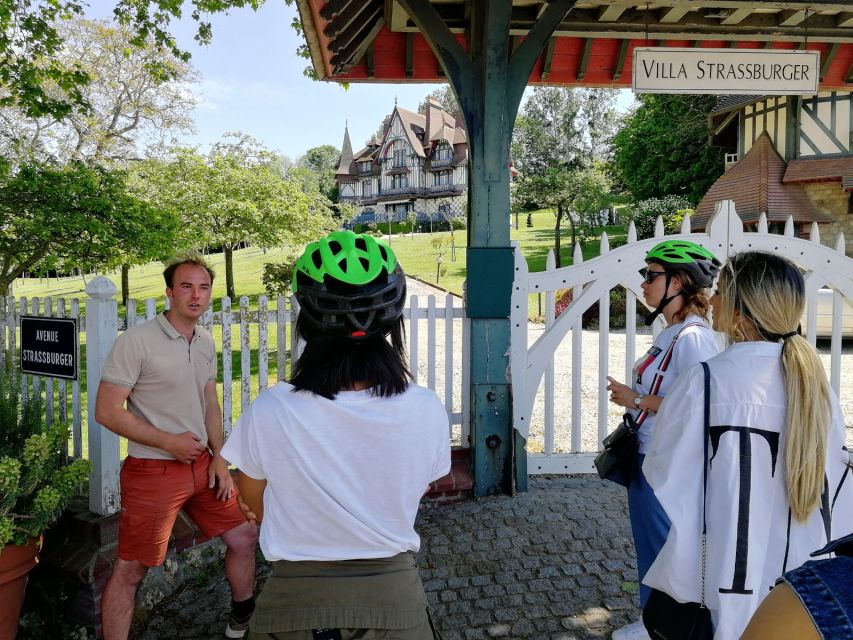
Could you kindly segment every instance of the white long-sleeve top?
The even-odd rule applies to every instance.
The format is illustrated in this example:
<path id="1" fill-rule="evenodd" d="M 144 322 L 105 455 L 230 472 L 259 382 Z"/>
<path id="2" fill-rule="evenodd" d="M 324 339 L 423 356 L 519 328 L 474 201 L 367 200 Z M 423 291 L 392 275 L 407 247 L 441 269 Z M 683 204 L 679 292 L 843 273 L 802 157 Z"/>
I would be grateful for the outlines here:
<path id="1" fill-rule="evenodd" d="M 786 396 L 779 343 L 753 342 L 736 344 L 707 362 L 711 371 L 709 471 L 707 493 L 707 553 L 705 579 L 705 602 L 712 612 L 716 640 L 737 640 L 757 607 L 783 572 L 800 566 L 809 559 L 809 554 L 830 540 L 853 531 L 853 479 L 845 446 L 844 422 L 836 396 L 832 394 L 832 418 L 829 430 L 826 469 L 827 486 L 822 507 L 814 510 L 805 522 L 798 522 L 791 516 L 786 488 L 785 440 Z M 704 382 L 700 364 L 679 376 L 666 397 L 658 415 L 655 432 L 642 469 L 672 524 L 666 543 L 644 579 L 645 584 L 664 591 L 680 601 L 700 601 L 703 472 Z"/>

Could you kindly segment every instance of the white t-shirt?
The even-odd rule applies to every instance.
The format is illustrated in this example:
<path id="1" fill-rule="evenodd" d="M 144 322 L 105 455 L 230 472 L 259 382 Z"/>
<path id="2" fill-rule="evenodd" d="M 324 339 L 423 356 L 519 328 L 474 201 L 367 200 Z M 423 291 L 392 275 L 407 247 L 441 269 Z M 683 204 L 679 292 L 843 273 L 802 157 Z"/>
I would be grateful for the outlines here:
<path id="1" fill-rule="evenodd" d="M 661 383 L 655 395 L 661 398 L 665 397 L 678 375 L 702 361 L 706 361 L 719 353 L 720 347 L 715 334 L 699 316 L 691 315 L 682 322 L 668 326 L 657 336 L 649 350 L 635 362 L 633 369 L 632 389 L 644 395 L 651 394 L 653 382 L 674 337 L 679 334 L 670 361 L 665 371 L 661 372 Z M 654 432 L 655 414 L 646 413 L 640 424 L 638 433 L 639 451 L 645 454 Z M 632 410 L 633 415 L 636 419 L 643 412 Z"/>
<path id="2" fill-rule="evenodd" d="M 805 523 L 791 517 L 786 488 L 786 395 L 779 343 L 749 342 L 736 344 L 708 362 L 711 378 L 709 469 L 707 497 L 707 541 L 705 598 L 715 624 L 716 640 L 738 639 L 756 608 L 783 572 L 799 567 L 809 559 L 809 554 L 834 539 L 853 531 L 853 476 L 848 469 L 843 417 L 835 395 L 831 394 L 832 415 L 827 444 L 825 506 L 814 510 Z M 644 579 L 645 584 L 664 591 L 680 601 L 700 601 L 703 470 L 704 380 L 702 367 L 697 366 L 679 376 L 668 395 L 657 418 L 656 432 L 643 465 L 643 472 L 672 524 L 667 540 Z"/>
<path id="3" fill-rule="evenodd" d="M 282 382 L 261 393 L 237 423 L 223 449 L 222 456 L 251 478 L 267 480 L 259 544 L 267 560 L 318 561 L 382 558 L 419 549 L 420 540 L 414 528 L 419 502 L 431 482 L 447 474 L 450 469 L 449 425 L 446 411 L 434 392 L 411 383 L 404 393 L 388 398 L 372 396 L 368 390 L 339 392 L 333 401 L 306 391 L 295 392 L 290 384 Z"/>

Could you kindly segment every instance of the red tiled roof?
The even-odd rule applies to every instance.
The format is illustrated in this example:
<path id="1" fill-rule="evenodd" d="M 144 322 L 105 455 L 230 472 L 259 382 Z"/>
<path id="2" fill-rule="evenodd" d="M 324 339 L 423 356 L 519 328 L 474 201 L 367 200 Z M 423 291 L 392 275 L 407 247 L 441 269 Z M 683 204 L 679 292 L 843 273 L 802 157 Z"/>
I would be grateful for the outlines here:
<path id="1" fill-rule="evenodd" d="M 714 212 L 715 202 L 734 199 L 737 213 L 745 223 L 756 222 L 762 212 L 766 213 L 768 222 L 778 221 L 784 222 L 790 214 L 796 223 L 833 222 L 833 217 L 821 212 L 815 207 L 801 186 L 793 184 L 782 184 L 787 165 L 775 149 L 768 135 L 763 133 L 743 158 L 727 171 L 713 184 L 697 207 L 690 224 L 694 231 L 704 229 Z"/>
<path id="2" fill-rule="evenodd" d="M 845 190 L 853 190 L 853 156 L 846 156 L 842 157 L 816 158 L 791 160 L 783 177 L 783 183 L 787 184 L 817 182 L 841 181 Z"/>

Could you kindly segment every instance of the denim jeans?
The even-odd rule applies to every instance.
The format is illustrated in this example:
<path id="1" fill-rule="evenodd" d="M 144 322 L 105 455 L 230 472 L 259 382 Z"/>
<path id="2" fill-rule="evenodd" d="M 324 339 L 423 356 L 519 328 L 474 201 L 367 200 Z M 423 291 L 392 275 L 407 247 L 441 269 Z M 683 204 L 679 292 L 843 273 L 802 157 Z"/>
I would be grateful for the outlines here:
<path id="1" fill-rule="evenodd" d="M 844 638 L 853 638 L 853 557 L 840 556 L 835 558 L 810 561 L 796 569 L 785 573 L 779 581 L 788 584 L 800 600 L 812 619 L 822 639 L 829 640 Z"/>
<path id="2" fill-rule="evenodd" d="M 637 453 L 637 464 L 628 489 L 628 498 L 629 514 L 636 551 L 640 596 L 640 604 L 642 609 L 650 595 L 652 589 L 642 584 L 642 580 L 666 541 L 671 524 L 668 517 L 655 496 L 653 491 L 642 473 L 642 465 L 645 455 Z"/>

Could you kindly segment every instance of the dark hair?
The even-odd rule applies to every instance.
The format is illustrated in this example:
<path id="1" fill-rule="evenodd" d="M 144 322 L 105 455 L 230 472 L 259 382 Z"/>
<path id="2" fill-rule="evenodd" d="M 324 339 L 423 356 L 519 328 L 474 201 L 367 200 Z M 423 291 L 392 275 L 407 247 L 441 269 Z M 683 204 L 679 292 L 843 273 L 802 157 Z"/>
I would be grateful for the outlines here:
<path id="1" fill-rule="evenodd" d="M 407 366 L 404 340 L 405 333 L 402 315 L 389 330 L 390 343 L 384 334 L 373 335 L 358 342 L 347 337 L 331 335 L 315 326 L 301 311 L 296 320 L 296 332 L 305 343 L 303 351 L 295 363 L 290 381 L 296 390 L 305 390 L 329 399 L 334 399 L 338 392 L 351 389 L 358 383 L 369 383 L 373 396 L 390 397 L 404 392 L 412 378 Z"/>
<path id="2" fill-rule="evenodd" d="M 167 288 L 172 288 L 174 274 L 178 267 L 182 265 L 188 265 L 199 266 L 205 269 L 210 276 L 211 286 L 215 276 L 215 272 L 202 255 L 196 252 L 189 252 L 174 257 L 167 262 L 163 275 Z"/>

